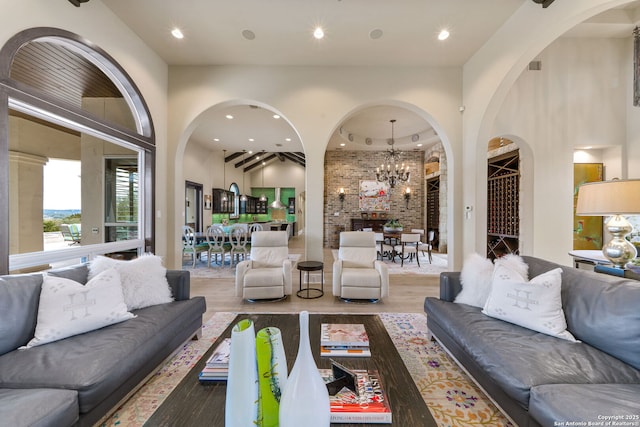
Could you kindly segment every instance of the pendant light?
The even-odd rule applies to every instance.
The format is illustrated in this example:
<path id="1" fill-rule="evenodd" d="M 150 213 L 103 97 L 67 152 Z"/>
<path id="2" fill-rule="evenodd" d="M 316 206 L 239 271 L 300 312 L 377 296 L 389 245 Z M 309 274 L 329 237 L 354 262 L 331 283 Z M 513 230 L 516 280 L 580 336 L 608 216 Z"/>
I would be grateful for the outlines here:
<path id="1" fill-rule="evenodd" d="M 223 150 L 223 189 L 227 190 L 226 189 L 226 150 Z M 225 191 L 222 198 L 222 202 L 227 202 L 228 200 L 227 194 Z"/>
<path id="2" fill-rule="evenodd" d="M 267 198 L 264 192 L 264 163 L 263 161 L 262 168 L 262 193 L 260 196 L 259 200 L 264 202 L 267 201 Z"/>
<path id="3" fill-rule="evenodd" d="M 247 196 L 245 190 L 245 173 L 244 169 L 245 161 L 246 150 L 243 150 L 242 163 L 243 172 L 242 187 L 242 194 L 240 200 L 244 202 L 248 201 L 247 200 Z"/>

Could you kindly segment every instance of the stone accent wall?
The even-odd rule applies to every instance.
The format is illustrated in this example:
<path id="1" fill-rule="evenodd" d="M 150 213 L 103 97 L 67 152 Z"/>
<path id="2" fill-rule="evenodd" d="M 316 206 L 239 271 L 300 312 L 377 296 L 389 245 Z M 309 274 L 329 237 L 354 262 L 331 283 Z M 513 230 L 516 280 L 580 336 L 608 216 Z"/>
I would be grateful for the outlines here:
<path id="1" fill-rule="evenodd" d="M 327 151 L 325 155 L 324 224 L 324 237 L 323 242 L 325 247 L 338 248 L 340 231 L 351 231 L 351 218 L 361 218 L 361 212 L 359 206 L 359 186 L 360 180 L 370 180 L 375 179 L 375 171 L 384 161 L 384 151 Z M 391 191 L 391 206 L 387 218 L 398 218 L 406 229 L 417 228 L 424 228 L 424 193 L 425 189 L 424 170 L 424 153 L 419 151 L 405 151 L 401 161 L 408 165 L 411 175 L 410 182 L 397 185 Z M 408 206 L 404 198 L 404 193 L 407 186 L 411 188 L 411 197 Z M 342 204 L 337 194 L 340 188 L 344 188 L 346 195 Z"/>

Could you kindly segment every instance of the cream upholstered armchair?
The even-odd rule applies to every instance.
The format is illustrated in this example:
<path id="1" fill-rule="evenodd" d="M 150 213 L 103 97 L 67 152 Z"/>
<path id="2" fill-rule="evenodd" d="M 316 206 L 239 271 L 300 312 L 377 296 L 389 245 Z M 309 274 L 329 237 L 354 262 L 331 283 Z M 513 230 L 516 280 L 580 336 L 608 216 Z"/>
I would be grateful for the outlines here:
<path id="1" fill-rule="evenodd" d="M 272 299 L 281 299 L 292 293 L 292 279 L 291 262 L 288 256 L 288 240 L 286 231 L 254 231 L 251 236 L 251 246 L 250 259 L 238 263 L 236 270 L 236 296 L 249 300 Z"/>
<path id="2" fill-rule="evenodd" d="M 377 301 L 388 296 L 389 289 L 388 274 L 388 267 L 381 261 L 377 260 L 377 252 L 375 232 L 349 231 L 340 233 L 340 243 L 338 256 L 333 265 L 333 291 L 334 295 L 346 300 L 353 299 L 366 299 Z"/>

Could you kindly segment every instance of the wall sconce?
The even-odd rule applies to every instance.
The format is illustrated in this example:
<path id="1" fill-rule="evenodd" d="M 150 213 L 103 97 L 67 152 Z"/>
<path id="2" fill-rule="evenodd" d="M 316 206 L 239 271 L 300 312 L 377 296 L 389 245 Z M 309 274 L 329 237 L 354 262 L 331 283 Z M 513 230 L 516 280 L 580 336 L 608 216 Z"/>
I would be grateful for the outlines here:
<path id="1" fill-rule="evenodd" d="M 341 208 L 343 205 L 346 194 L 344 188 L 341 187 L 338 192 L 338 196 L 341 203 Z"/>
<path id="2" fill-rule="evenodd" d="M 409 187 L 408 186 L 405 190 L 404 197 L 406 203 L 406 207 L 408 208 L 410 199 L 411 199 L 411 191 Z"/>

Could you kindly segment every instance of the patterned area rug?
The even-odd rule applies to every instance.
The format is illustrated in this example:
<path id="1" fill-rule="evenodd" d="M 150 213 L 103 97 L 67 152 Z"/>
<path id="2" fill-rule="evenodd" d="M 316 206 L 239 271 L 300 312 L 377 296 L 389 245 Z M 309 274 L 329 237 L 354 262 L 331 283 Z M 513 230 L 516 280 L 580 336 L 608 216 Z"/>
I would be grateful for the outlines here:
<path id="1" fill-rule="evenodd" d="M 414 259 L 410 262 L 405 262 L 403 267 L 397 258 L 395 263 L 385 258 L 384 262 L 388 267 L 390 275 L 403 274 L 438 275 L 442 272 L 451 270 L 448 269 L 448 263 L 447 254 L 432 253 L 432 263 L 430 264 L 426 254 L 419 253 L 420 266 Z M 335 260 L 337 258 L 338 250 L 334 249 L 331 251 Z"/>
<path id="2" fill-rule="evenodd" d="M 428 340 L 425 314 L 416 313 L 381 313 L 380 317 L 439 427 L 504 426 L 514 427 L 497 409 L 447 355 L 439 345 Z M 107 421 L 103 426 L 135 427 L 142 426 L 148 418 L 159 406 L 235 317 L 238 313 L 216 313 L 203 327 L 202 339 L 198 341 L 191 341 Z"/>

